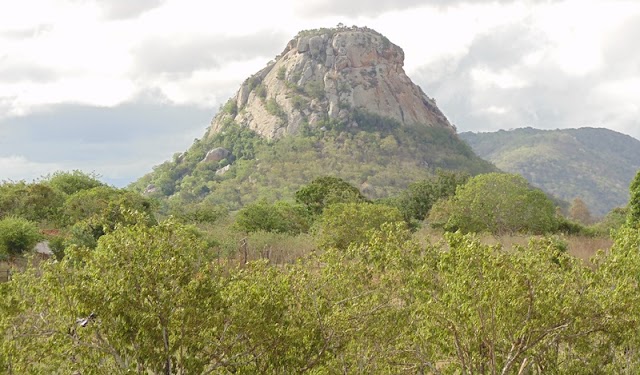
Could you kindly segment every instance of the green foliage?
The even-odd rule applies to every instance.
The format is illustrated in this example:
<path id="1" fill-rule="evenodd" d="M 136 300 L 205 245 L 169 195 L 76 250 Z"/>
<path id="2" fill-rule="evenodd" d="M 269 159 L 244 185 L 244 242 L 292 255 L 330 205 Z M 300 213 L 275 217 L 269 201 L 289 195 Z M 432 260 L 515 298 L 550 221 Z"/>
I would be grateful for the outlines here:
<path id="1" fill-rule="evenodd" d="M 262 84 L 262 78 L 258 75 L 254 75 L 250 77 L 242 84 L 246 84 L 249 88 L 249 90 L 253 90 L 261 84 Z"/>
<path id="2" fill-rule="evenodd" d="M 460 230 L 464 232 L 488 232 L 496 234 L 517 233 L 532 233 L 539 234 L 551 232 L 557 229 L 554 204 L 542 191 L 532 188 L 525 179 L 517 175 L 492 173 L 473 177 L 464 185 L 458 187 L 455 196 L 446 203 L 438 206 L 438 210 L 450 212 L 450 214 L 444 228 L 451 231 Z M 441 222 L 442 213 L 435 210 L 430 221 Z"/>
<path id="3" fill-rule="evenodd" d="M 265 106 L 265 108 L 269 114 L 270 114 L 279 118 L 284 122 L 286 123 L 287 119 L 287 117 L 286 113 L 274 98 L 270 98 L 266 101 Z"/>
<path id="4" fill-rule="evenodd" d="M 362 130 L 368 126 L 365 121 L 357 127 L 348 127 L 333 120 L 301 127 L 299 134 L 285 136 L 275 140 L 265 140 L 249 129 L 230 122 L 219 132 L 196 142 L 186 153 L 155 168 L 154 172 L 140 179 L 133 187 L 138 191 L 145 191 L 149 185 L 154 185 L 157 190 L 153 197 L 179 196 L 186 202 L 195 202 L 205 199 L 232 210 L 238 210 L 248 203 L 264 198 L 271 202 L 294 199 L 295 192 L 318 176 L 334 175 L 358 187 L 370 198 L 382 198 L 397 195 L 411 183 L 432 176 L 438 168 L 463 171 L 472 175 L 495 170 L 490 164 L 478 158 L 451 132 L 422 125 L 395 127 L 390 127 L 388 132 L 377 130 Z M 235 158 L 231 163 L 231 169 L 223 176 L 214 175 L 216 167 L 203 168 L 198 166 L 208 151 L 216 147 L 223 147 L 231 151 Z"/>
<path id="5" fill-rule="evenodd" d="M 55 221 L 57 218 L 65 197 L 63 193 L 42 182 L 28 184 L 24 182 L 5 182 L 0 187 L 0 217 L 17 216 L 36 222 L 51 221 Z"/>
<path id="6" fill-rule="evenodd" d="M 364 130 L 371 131 L 380 131 L 384 134 L 387 134 L 393 130 L 399 128 L 401 125 L 397 120 L 382 116 L 376 114 L 361 110 L 354 110 L 354 120 L 358 123 L 360 128 Z"/>
<path id="7" fill-rule="evenodd" d="M 234 117 L 237 115 L 238 111 L 237 103 L 234 99 L 229 99 L 221 109 L 221 111 L 230 115 Z"/>
<path id="8" fill-rule="evenodd" d="M 281 233 L 297 234 L 308 231 L 309 225 L 308 214 L 302 206 L 292 205 L 285 202 L 278 202 L 272 205 L 263 199 L 246 206 L 238 212 L 235 218 L 235 225 L 242 231 L 250 233 L 259 231 Z"/>
<path id="9" fill-rule="evenodd" d="M 62 262 L 45 265 L 39 278 L 29 273 L 17 277 L 11 288 L 31 302 L 37 314 L 19 307 L 11 312 L 16 315 L 11 333 L 3 343 L 3 357 L 8 360 L 14 373 L 72 373 L 79 370 L 85 373 L 125 373 L 144 368 L 155 373 L 203 373 L 202 360 L 192 356 L 199 344 L 209 338 L 204 335 L 202 327 L 217 319 L 216 306 L 220 306 L 220 298 L 215 279 L 208 277 L 208 270 L 199 268 L 205 247 L 187 228 L 167 223 L 151 227 L 141 225 L 121 228 L 102 238 L 95 251 L 89 252 L 79 249 L 72 250 Z M 41 360 L 42 349 L 48 353 L 46 362 Z M 206 314 L 199 313 L 206 306 L 210 306 Z M 75 321 L 79 318 L 86 319 L 85 323 Z M 47 301 L 40 299 L 40 293 L 46 297 Z M 22 332 L 31 332 L 28 338 Z"/>
<path id="10" fill-rule="evenodd" d="M 612 210 L 599 222 L 593 226 L 596 232 L 603 234 L 607 236 L 616 231 L 626 224 L 628 216 L 628 209 L 625 207 L 619 207 Z"/>
<path id="11" fill-rule="evenodd" d="M 168 201 L 167 215 L 175 217 L 179 221 L 183 223 L 214 223 L 228 215 L 228 210 L 219 205 L 216 205 L 208 201 L 204 201 L 197 203 L 191 203 L 185 202 L 178 198 L 173 199 Z"/>
<path id="12" fill-rule="evenodd" d="M 299 189 L 295 194 L 296 202 L 303 205 L 307 208 L 308 212 L 314 215 L 320 214 L 327 207 L 332 204 L 338 203 L 359 202 L 369 201 L 358 189 L 347 182 L 339 178 L 330 176 L 326 176 L 317 178 L 307 185 Z"/>
<path id="13" fill-rule="evenodd" d="M 286 67 L 284 66 L 282 66 L 278 69 L 277 74 L 277 79 L 282 80 L 286 79 L 285 78 L 286 72 Z"/>
<path id="14" fill-rule="evenodd" d="M 315 99 L 321 100 L 325 98 L 325 89 L 323 81 L 308 81 L 304 86 L 304 91 L 306 94 L 308 96 Z"/>
<path id="15" fill-rule="evenodd" d="M 393 221 L 368 226 L 389 208 L 365 203 L 333 204 L 324 213 L 360 212 L 343 221 L 342 230 L 367 226 L 372 230 L 344 247 L 327 249 L 291 264 L 272 266 L 266 261 L 252 261 L 238 266 L 235 260 L 215 259 L 215 253 L 194 229 L 170 220 L 148 227 L 143 216 L 129 211 L 126 224 L 101 237 L 95 250 L 71 247 L 63 259 L 14 273 L 10 282 L 0 284 L 0 365 L 6 373 L 84 373 L 107 374 L 143 373 L 280 374 L 284 373 L 459 374 L 502 373 L 602 374 L 638 373 L 640 369 L 640 341 L 638 337 L 640 308 L 640 230 L 626 226 L 616 233 L 614 246 L 587 265 L 567 254 L 565 241 L 556 237 L 539 238 L 508 251 L 484 244 L 475 236 L 448 232 L 445 244 L 421 246 L 414 241 L 397 211 Z M 295 240 L 286 234 L 255 232 L 248 236 L 256 251 L 269 253 L 276 242 Z"/>
<path id="16" fill-rule="evenodd" d="M 258 97 L 262 99 L 265 99 L 267 96 L 267 90 L 265 85 L 261 83 L 255 87 L 255 92 Z"/>
<path id="17" fill-rule="evenodd" d="M 144 214 L 148 223 L 154 223 L 154 211 L 156 206 L 154 202 L 137 193 L 105 186 L 100 186 L 95 188 L 80 191 L 68 198 L 63 207 L 61 220 L 67 225 L 71 225 L 69 243 L 92 248 L 97 245 L 97 240 L 103 235 L 113 230 L 119 225 L 127 222 L 127 217 L 122 213 L 128 210 L 132 210 Z"/>
<path id="18" fill-rule="evenodd" d="M 563 217 L 560 217 L 557 219 L 558 223 L 557 231 L 569 235 L 585 236 L 587 237 L 591 236 L 595 236 L 599 233 L 597 231 L 591 228 L 584 225 L 583 223 L 574 221 Z"/>
<path id="19" fill-rule="evenodd" d="M 629 224 L 637 226 L 640 222 L 640 171 L 638 171 L 635 177 L 630 186 L 630 195 L 628 219 Z"/>
<path id="20" fill-rule="evenodd" d="M 402 192 L 396 197 L 384 202 L 398 208 L 402 213 L 404 218 L 408 223 L 417 222 L 422 222 L 426 217 L 434 203 L 441 199 L 445 199 L 454 195 L 458 186 L 464 184 L 469 178 L 468 174 L 453 172 L 442 170 L 437 170 L 435 176 L 409 184 L 408 188 Z"/>
<path id="21" fill-rule="evenodd" d="M 94 174 L 88 174 L 78 170 L 75 170 L 71 172 L 56 172 L 47 178 L 48 184 L 52 187 L 68 195 L 71 195 L 83 190 L 86 190 L 105 185 L 98 180 L 98 176 Z"/>
<path id="22" fill-rule="evenodd" d="M 396 208 L 383 205 L 379 205 L 363 202 L 352 202 L 348 203 L 335 203 L 326 207 L 319 218 L 317 223 L 318 243 L 321 248 L 332 248 L 345 249 L 352 244 L 360 244 L 366 241 L 369 231 L 379 229 L 384 223 L 392 223 L 403 222 L 402 215 Z"/>
<path id="23" fill-rule="evenodd" d="M 294 109 L 298 110 L 302 110 L 307 107 L 309 103 L 306 99 L 301 96 L 297 94 L 296 94 L 291 98 L 291 102 Z"/>
<path id="24" fill-rule="evenodd" d="M 7 217 L 0 220 L 0 258 L 12 257 L 20 255 L 27 251 L 32 250 L 41 237 L 38 228 L 35 223 L 19 217 Z"/>
<path id="25" fill-rule="evenodd" d="M 535 186 L 554 196 L 569 202 L 576 197 L 581 197 L 595 217 L 602 217 L 613 208 L 626 205 L 629 199 L 628 186 L 637 171 L 640 154 L 640 141 L 628 136 L 606 129 L 585 127 L 576 129 L 542 130 L 527 128 L 489 133 L 461 133 L 460 137 L 469 143 L 478 155 L 490 161 L 503 171 L 520 174 Z"/>

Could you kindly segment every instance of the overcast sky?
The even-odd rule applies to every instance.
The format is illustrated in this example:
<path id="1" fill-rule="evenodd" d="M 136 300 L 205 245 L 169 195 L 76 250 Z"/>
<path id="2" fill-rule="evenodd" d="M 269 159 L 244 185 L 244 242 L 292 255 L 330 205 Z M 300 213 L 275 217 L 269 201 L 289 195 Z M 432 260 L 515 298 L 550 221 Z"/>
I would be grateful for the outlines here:
<path id="1" fill-rule="evenodd" d="M 203 136 L 207 126 L 221 104 L 236 92 L 241 82 L 279 54 L 299 30 L 344 24 L 373 27 L 405 50 L 405 72 L 431 96 L 459 131 L 488 131 L 529 126 L 548 129 L 589 126 L 607 128 L 640 138 L 640 0 L 515 1 L 453 0 L 235 0 L 222 2 L 203 0 L 19 0 L 0 3 L 0 180 L 30 180 L 57 170 L 79 169 L 99 174 L 106 181 L 121 187 L 150 171 L 153 166 L 188 148 L 195 138 Z"/>

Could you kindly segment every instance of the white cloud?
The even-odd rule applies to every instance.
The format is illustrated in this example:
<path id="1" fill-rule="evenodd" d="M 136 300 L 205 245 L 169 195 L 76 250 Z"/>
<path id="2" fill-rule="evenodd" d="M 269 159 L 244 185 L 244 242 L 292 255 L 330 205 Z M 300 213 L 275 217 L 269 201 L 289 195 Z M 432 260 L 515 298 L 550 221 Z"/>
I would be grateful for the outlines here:
<path id="1" fill-rule="evenodd" d="M 475 84 L 479 85 L 481 88 L 485 88 L 493 86 L 503 89 L 525 88 L 528 84 L 524 79 L 509 71 L 505 70 L 499 72 L 495 72 L 482 68 L 475 68 L 471 70 L 471 76 Z"/>
<path id="2" fill-rule="evenodd" d="M 508 112 L 508 109 L 504 107 L 494 106 L 489 106 L 489 107 L 485 109 L 485 112 L 492 114 L 496 114 L 500 115 L 504 114 Z"/>
<path id="3" fill-rule="evenodd" d="M 3 181 L 21 181 L 19 180 L 31 181 L 57 170 L 61 169 L 60 164 L 54 163 L 39 163 L 28 160 L 26 157 L 18 155 L 12 155 L 7 157 L 0 157 L 0 180 Z"/>
<path id="4" fill-rule="evenodd" d="M 144 116 L 159 109 L 141 105 L 141 95 L 151 92 L 156 104 L 185 106 L 181 115 L 202 118 L 203 107 L 209 111 L 208 117 L 237 90 L 241 82 L 271 60 L 299 30 L 343 24 L 368 26 L 379 31 L 405 50 L 405 71 L 426 91 L 461 130 L 487 130 L 525 126 L 552 127 L 605 126 L 640 138 L 638 101 L 640 82 L 640 51 L 635 47 L 640 34 L 640 3 L 636 0 L 496 0 L 410 0 L 388 1 L 286 0 L 258 1 L 240 0 L 222 3 L 202 0 L 22 0 L 0 7 L 0 151 L 7 169 L 77 166 L 103 168 L 109 176 L 128 175 L 133 180 L 137 161 L 155 162 L 189 146 L 187 141 L 175 142 L 186 133 L 203 135 L 205 123 L 185 129 L 177 118 L 173 129 L 165 120 L 161 137 L 149 136 L 149 143 L 137 137 L 153 130 L 149 123 L 161 120 Z M 112 162 L 113 154 L 96 152 L 85 165 L 81 156 L 63 155 L 38 137 L 38 132 L 52 136 L 54 128 L 68 141 L 63 148 L 103 150 L 117 147 L 124 159 Z M 54 108 L 50 115 L 66 121 L 70 113 L 78 114 L 71 104 L 116 111 L 120 115 L 112 117 L 100 111 L 84 111 L 73 126 L 61 127 L 60 123 L 43 121 L 42 109 Z M 104 128 L 116 128 L 123 136 L 113 140 Z M 7 149 L 7 144 L 21 144 L 26 151 Z M 138 149 L 146 158 L 123 150 Z M 42 147 L 52 158 L 42 157 Z"/>

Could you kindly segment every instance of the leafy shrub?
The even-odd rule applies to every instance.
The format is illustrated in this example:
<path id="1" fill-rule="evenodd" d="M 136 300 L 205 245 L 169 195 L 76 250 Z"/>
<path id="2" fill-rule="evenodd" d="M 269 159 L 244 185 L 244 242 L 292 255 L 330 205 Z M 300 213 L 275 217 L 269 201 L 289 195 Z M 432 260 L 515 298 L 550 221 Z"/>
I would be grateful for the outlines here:
<path id="1" fill-rule="evenodd" d="M 280 105 L 275 99 L 276 98 L 270 98 L 265 102 L 265 107 L 268 113 L 281 119 L 286 122 L 287 118 L 285 111 L 284 111 Z"/>
<path id="2" fill-rule="evenodd" d="M 309 97 L 321 100 L 325 98 L 325 92 L 324 83 L 320 81 L 311 81 L 306 83 L 304 87 L 304 91 Z"/>
<path id="3" fill-rule="evenodd" d="M 262 83 L 255 87 L 255 92 L 257 96 L 263 99 L 266 98 L 267 94 L 266 86 Z"/>
<path id="4" fill-rule="evenodd" d="M 234 99 L 229 99 L 221 109 L 222 112 L 229 114 L 233 116 L 237 115 L 238 111 L 237 103 Z"/>
<path id="5" fill-rule="evenodd" d="M 558 226 L 557 231 L 568 235 L 589 236 L 596 236 L 598 233 L 598 231 L 586 226 L 580 222 L 568 219 L 563 217 L 558 217 Z"/>
<path id="6" fill-rule="evenodd" d="M 298 190 L 295 194 L 296 202 L 304 205 L 311 214 L 319 214 L 328 206 L 335 203 L 364 202 L 369 201 L 358 189 L 347 182 L 339 178 L 330 176 L 315 178 L 312 182 Z"/>
<path id="7" fill-rule="evenodd" d="M 396 208 L 383 205 L 359 202 L 351 203 L 336 203 L 329 206 L 324 210 L 317 223 L 318 242 L 320 247 L 325 248 L 331 248 L 346 249 L 352 244 L 360 244 L 365 242 L 368 238 L 369 231 L 379 229 L 385 223 L 396 223 L 406 229 L 406 225 L 403 220 L 401 213 Z"/>
<path id="8" fill-rule="evenodd" d="M 41 238 L 39 231 L 35 223 L 32 222 L 23 218 L 15 217 L 8 217 L 0 220 L 0 257 L 11 257 L 19 255 L 32 249 Z"/>
<path id="9" fill-rule="evenodd" d="M 48 184 L 52 187 L 68 195 L 71 195 L 77 192 L 94 188 L 99 186 L 103 186 L 104 184 L 98 180 L 98 176 L 94 174 L 88 174 L 78 170 L 75 170 L 71 172 L 56 172 L 48 178 Z"/>
<path id="10" fill-rule="evenodd" d="M 307 100 L 306 100 L 301 96 L 297 94 L 292 97 L 291 101 L 294 109 L 299 110 L 303 110 L 308 104 Z"/>
<path id="11" fill-rule="evenodd" d="M 555 208 L 552 202 L 542 191 L 532 188 L 524 178 L 518 175 L 494 173 L 476 176 L 457 188 L 455 196 L 438 207 L 429 220 L 433 222 L 442 222 L 440 211 L 448 212 L 449 216 L 444 229 L 451 231 L 460 230 L 466 233 L 473 232 L 488 232 L 496 234 L 516 233 L 521 232 L 539 234 L 555 231 L 558 225 L 555 213 Z"/>
<path id="12" fill-rule="evenodd" d="M 264 199 L 246 206 L 237 213 L 235 224 L 240 230 L 250 233 L 259 231 L 296 234 L 308 231 L 309 224 L 306 212 L 302 206 L 295 206 L 285 202 L 278 202 L 272 205 Z"/>

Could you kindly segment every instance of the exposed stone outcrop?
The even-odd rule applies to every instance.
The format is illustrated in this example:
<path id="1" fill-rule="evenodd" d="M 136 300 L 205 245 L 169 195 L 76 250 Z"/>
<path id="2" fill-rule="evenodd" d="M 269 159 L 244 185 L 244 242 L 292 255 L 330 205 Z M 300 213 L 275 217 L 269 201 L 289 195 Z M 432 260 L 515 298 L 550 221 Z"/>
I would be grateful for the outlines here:
<path id="1" fill-rule="evenodd" d="M 354 118 L 354 110 L 364 111 L 394 119 L 401 124 L 418 124 L 455 130 L 435 104 L 421 89 L 410 80 L 403 70 L 404 52 L 382 35 L 368 28 L 341 28 L 302 32 L 290 42 L 276 60 L 244 82 L 235 97 L 236 109 L 234 113 L 219 113 L 212 121 L 209 134 L 218 133 L 229 118 L 241 125 L 248 126 L 266 138 L 276 138 L 284 135 L 297 133 L 304 124 L 313 127 L 321 127 L 330 121 L 343 123 L 348 126 L 358 126 Z"/>
<path id="2" fill-rule="evenodd" d="M 217 147 L 207 152 L 207 153 L 202 162 L 218 162 L 222 160 L 231 156 L 231 152 L 225 148 Z"/>

